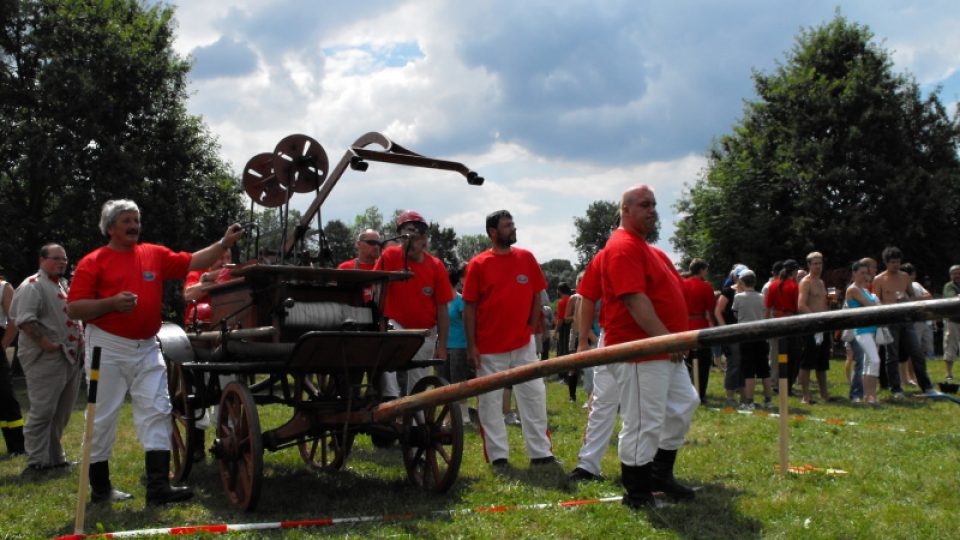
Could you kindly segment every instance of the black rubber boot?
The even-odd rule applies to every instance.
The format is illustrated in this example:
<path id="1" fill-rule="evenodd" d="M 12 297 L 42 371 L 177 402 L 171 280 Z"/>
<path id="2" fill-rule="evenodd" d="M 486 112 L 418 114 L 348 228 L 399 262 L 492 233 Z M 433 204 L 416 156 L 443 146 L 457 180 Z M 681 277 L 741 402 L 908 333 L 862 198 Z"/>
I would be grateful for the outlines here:
<path id="1" fill-rule="evenodd" d="M 147 478 L 147 487 L 146 498 L 148 504 L 163 504 L 191 499 L 194 493 L 187 487 L 175 487 L 170 485 L 169 475 L 170 463 L 170 451 L 155 450 L 146 452 L 145 463 Z"/>
<path id="2" fill-rule="evenodd" d="M 94 503 L 119 501 L 131 499 L 133 495 L 113 488 L 110 480 L 108 460 L 89 464 L 89 479 L 91 491 L 91 501 Z"/>
<path id="3" fill-rule="evenodd" d="M 650 479 L 651 477 L 651 486 L 654 491 L 662 491 L 668 496 L 674 499 L 683 500 L 689 500 L 694 499 L 695 494 L 694 490 L 677 482 L 674 476 L 674 466 L 677 454 L 677 450 L 670 450 L 658 449 L 651 466 Z"/>
<path id="4" fill-rule="evenodd" d="M 629 466 L 621 463 L 622 484 L 623 484 L 625 491 L 622 501 L 623 504 L 633 509 L 656 508 L 656 502 L 651 489 L 650 470 L 650 463 L 640 466 Z"/>
<path id="5" fill-rule="evenodd" d="M 20 455 L 25 454 L 25 450 L 23 433 L 23 429 L 22 425 L 17 427 L 12 427 L 2 428 L 3 438 L 4 438 L 7 450 L 10 455 Z M 1 357 L 0 361 L 4 361 Z"/>

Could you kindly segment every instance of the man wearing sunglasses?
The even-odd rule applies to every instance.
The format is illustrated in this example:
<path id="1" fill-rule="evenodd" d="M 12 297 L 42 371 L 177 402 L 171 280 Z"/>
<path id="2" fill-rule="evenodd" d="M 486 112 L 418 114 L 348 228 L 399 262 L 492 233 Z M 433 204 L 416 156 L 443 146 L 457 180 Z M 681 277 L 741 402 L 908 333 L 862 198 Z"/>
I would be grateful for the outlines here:
<path id="1" fill-rule="evenodd" d="M 341 269 L 349 269 L 372 270 L 377 259 L 380 255 L 381 251 L 381 238 L 378 231 L 371 229 L 367 229 L 359 234 L 356 243 L 357 257 L 343 262 L 336 268 Z"/>
<path id="2" fill-rule="evenodd" d="M 417 212 L 408 210 L 399 214 L 396 221 L 397 231 L 401 236 L 401 244 L 386 248 L 374 266 L 374 270 L 411 272 L 414 277 L 403 281 L 393 281 L 389 283 L 383 311 L 395 329 L 430 329 L 430 334 L 414 357 L 414 360 L 447 359 L 447 338 L 449 326 L 449 316 L 447 305 L 454 297 L 447 270 L 441 261 L 426 251 L 428 240 L 428 226 L 426 220 Z M 395 397 L 401 395 L 395 372 L 384 373 L 382 385 L 382 396 Z M 407 371 L 406 394 L 410 391 L 419 379 L 429 374 L 429 368 L 414 368 Z"/>
<path id="3" fill-rule="evenodd" d="M 81 374 L 79 360 L 82 328 L 80 323 L 69 318 L 66 313 L 67 283 L 64 277 L 67 265 L 67 258 L 64 248 L 57 244 L 45 244 L 40 251 L 38 272 L 24 280 L 16 291 L 11 307 L 11 315 L 20 331 L 18 340 L 19 355 L 26 379 L 30 407 L 24 428 L 25 447 L 27 455 L 27 466 L 23 473 L 25 477 L 34 477 L 51 470 L 66 468 L 73 463 L 67 461 L 61 439 L 78 393 Z"/>

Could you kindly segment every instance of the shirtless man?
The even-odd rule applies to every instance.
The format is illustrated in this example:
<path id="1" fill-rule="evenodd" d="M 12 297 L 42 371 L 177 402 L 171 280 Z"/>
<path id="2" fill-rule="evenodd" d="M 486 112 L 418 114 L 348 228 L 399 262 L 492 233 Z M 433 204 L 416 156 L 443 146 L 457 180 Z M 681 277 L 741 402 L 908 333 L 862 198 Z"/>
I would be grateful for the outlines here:
<path id="1" fill-rule="evenodd" d="M 803 351 L 800 364 L 799 377 L 802 393 L 802 403 L 808 405 L 814 404 L 810 391 L 810 371 L 815 369 L 820 396 L 823 401 L 829 401 L 829 394 L 827 388 L 827 374 L 832 346 L 831 333 L 826 332 L 803 337 Z M 823 255 L 819 252 L 814 251 L 807 255 L 806 259 L 809 273 L 801 279 L 799 284 L 798 311 L 802 313 L 816 313 L 828 311 L 828 301 L 826 288 L 821 278 L 823 267 Z"/>
<path id="2" fill-rule="evenodd" d="M 888 326 L 894 338 L 893 343 L 887 345 L 886 371 L 890 388 L 896 399 L 903 398 L 899 368 L 899 363 L 911 359 L 919 386 L 925 394 L 934 389 L 927 373 L 925 356 L 922 351 L 919 340 L 912 323 L 907 322 Z M 877 275 L 873 282 L 873 290 L 882 305 L 915 300 L 911 277 L 900 269 L 903 255 L 900 249 L 895 247 L 886 247 L 881 254 L 886 267 L 885 271 Z"/>

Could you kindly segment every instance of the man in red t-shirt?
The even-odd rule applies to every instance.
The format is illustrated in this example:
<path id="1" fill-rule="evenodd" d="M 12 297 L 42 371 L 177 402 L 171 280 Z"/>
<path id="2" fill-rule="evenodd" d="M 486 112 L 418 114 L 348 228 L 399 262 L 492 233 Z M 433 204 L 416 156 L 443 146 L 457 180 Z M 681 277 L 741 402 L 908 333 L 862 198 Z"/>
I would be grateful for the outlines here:
<path id="1" fill-rule="evenodd" d="M 689 268 L 690 276 L 683 280 L 683 290 L 687 308 L 688 320 L 688 326 L 690 330 L 696 330 L 708 328 L 714 324 L 714 312 L 716 305 L 716 298 L 713 288 L 707 281 L 709 266 L 703 259 L 696 258 L 691 261 Z M 697 387 L 701 403 L 705 403 L 710 370 L 713 362 L 712 351 L 710 347 L 703 347 L 689 352 L 685 361 L 693 379 L 693 365 L 695 356 L 697 367 Z"/>
<path id="2" fill-rule="evenodd" d="M 529 251 L 511 246 L 516 242 L 516 228 L 511 214 L 504 209 L 486 216 L 486 230 L 493 247 L 474 257 L 468 264 L 462 296 L 465 303 L 463 315 L 467 344 L 467 357 L 477 370 L 477 376 L 491 375 L 514 367 L 537 362 L 536 349 L 531 331 L 541 311 L 541 292 L 547 285 L 539 264 Z M 542 377 L 512 386 L 521 419 L 521 427 L 528 455 L 534 465 L 559 463 L 553 455 L 547 421 L 545 386 Z M 496 390 L 478 396 L 478 410 L 485 457 L 489 463 L 498 467 L 508 465 L 509 445 L 501 408 L 503 390 Z"/>
<path id="3" fill-rule="evenodd" d="M 633 359 L 623 364 L 620 381 L 620 409 L 623 420 L 618 449 L 625 492 L 623 503 L 634 508 L 655 505 L 653 491 L 662 491 L 673 498 L 693 499 L 694 491 L 676 482 L 673 472 L 677 451 L 683 442 L 699 400 L 679 352 Z M 658 218 L 654 193 L 648 185 L 638 185 L 624 192 L 621 203 L 621 228 L 616 230 L 598 256 L 600 260 L 605 346 L 688 330 L 688 319 L 681 278 L 665 253 L 648 243 L 645 238 L 656 229 Z M 596 295 L 596 291 L 584 290 L 580 293 L 589 298 Z"/>
<path id="4" fill-rule="evenodd" d="M 86 353 L 89 359 L 95 346 L 101 349 L 98 395 L 92 442 L 90 473 L 91 499 L 95 502 L 129 499 L 132 495 L 113 488 L 110 481 L 108 463 L 116 436 L 117 416 L 129 390 L 139 439 L 146 451 L 147 502 L 154 505 L 191 498 L 192 492 L 186 487 L 171 487 L 169 480 L 171 429 L 170 415 L 172 408 L 168 394 L 166 367 L 156 337 L 161 325 L 163 281 L 169 279 L 183 279 L 190 270 L 208 268 L 241 237 L 242 229 L 238 223 L 229 226 L 223 238 L 211 245 L 194 253 L 174 252 L 163 246 L 139 243 L 141 229 L 139 207 L 131 200 L 110 200 L 103 205 L 99 229 L 109 239 L 108 244 L 88 254 L 78 263 L 68 295 L 68 316 L 85 321 Z"/>
<path id="5" fill-rule="evenodd" d="M 401 245 L 387 248 L 374 265 L 374 270 L 397 271 L 408 271 L 413 273 L 413 277 L 404 281 L 390 281 L 383 310 L 393 327 L 399 329 L 429 329 L 430 333 L 423 345 L 414 356 L 414 360 L 447 359 L 447 338 L 449 326 L 449 315 L 447 304 L 454 298 L 447 271 L 441 261 L 426 251 L 428 239 L 428 223 L 419 213 L 407 210 L 397 216 L 397 230 L 403 237 Z M 400 396 L 400 391 L 395 372 L 386 372 L 382 378 L 381 394 L 387 398 Z M 413 368 L 406 371 L 407 381 L 405 394 L 409 394 L 417 381 L 429 374 L 431 368 Z"/>
<path id="6" fill-rule="evenodd" d="M 380 233 L 372 229 L 367 229 L 359 234 L 356 244 L 357 254 L 356 258 L 345 261 L 338 265 L 337 269 L 372 270 L 377 259 L 380 256 L 382 247 Z M 373 289 L 368 287 L 363 290 L 365 303 L 373 300 Z"/>

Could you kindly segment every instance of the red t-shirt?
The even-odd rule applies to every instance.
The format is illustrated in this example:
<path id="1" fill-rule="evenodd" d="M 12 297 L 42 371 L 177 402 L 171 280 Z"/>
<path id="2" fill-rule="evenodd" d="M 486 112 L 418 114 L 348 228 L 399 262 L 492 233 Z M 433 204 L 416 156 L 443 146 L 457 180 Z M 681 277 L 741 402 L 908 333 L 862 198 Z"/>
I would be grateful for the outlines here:
<path id="1" fill-rule="evenodd" d="M 174 252 L 166 247 L 152 244 L 139 244 L 127 252 L 120 252 L 104 246 L 84 256 L 77 265 L 68 295 L 68 303 L 78 300 L 107 298 L 126 290 L 137 295 L 137 302 L 133 311 L 128 313 L 111 312 L 94 319 L 87 321 L 112 334 L 129 339 L 147 339 L 155 336 L 161 325 L 163 281 L 169 279 L 183 279 L 188 271 L 193 254 L 186 252 Z"/>
<path id="2" fill-rule="evenodd" d="M 422 263 L 408 259 L 407 264 L 414 277 L 404 281 L 389 282 L 384 310 L 386 316 L 399 322 L 404 328 L 415 329 L 427 329 L 436 325 L 438 306 L 443 306 L 453 299 L 453 293 L 445 267 L 439 259 L 425 252 Z M 391 246 L 384 251 L 374 265 L 373 270 L 396 271 L 405 271 L 403 248 L 399 246 Z"/>
<path id="3" fill-rule="evenodd" d="M 765 307 L 775 310 L 773 317 L 781 317 L 790 314 L 794 314 L 798 312 L 798 307 L 799 287 L 796 281 L 788 278 L 783 284 L 782 290 L 780 286 L 781 280 L 777 279 L 770 283 L 765 299 Z"/>
<path id="4" fill-rule="evenodd" d="M 602 299 L 602 277 L 601 258 L 595 256 L 593 260 L 589 263 L 579 286 L 577 292 L 588 301 L 595 302 Z M 605 329 L 605 303 L 601 302 L 598 315 L 597 316 L 600 327 Z"/>
<path id="5" fill-rule="evenodd" d="M 687 309 L 683 293 L 682 280 L 670 259 L 659 249 L 648 244 L 644 239 L 621 228 L 614 232 L 601 253 L 601 266 L 604 309 L 606 309 L 605 344 L 612 345 L 647 338 L 648 334 L 635 322 L 622 297 L 629 294 L 642 293 L 649 298 L 659 319 L 671 333 L 686 331 L 688 327 Z M 635 362 L 669 358 L 668 353 L 654 356 L 629 360 Z"/>
<path id="6" fill-rule="evenodd" d="M 336 269 L 345 269 L 349 270 L 353 269 L 362 270 L 373 270 L 376 261 L 369 263 L 362 263 L 356 258 L 342 262 Z M 363 289 L 363 297 L 365 303 L 373 300 L 373 290 L 371 286 Z"/>
<path id="7" fill-rule="evenodd" d="M 690 277 L 683 280 L 683 291 L 686 302 L 689 321 L 688 324 L 690 330 L 709 328 L 709 320 L 704 313 L 708 311 L 712 314 L 716 305 L 716 297 L 713 289 L 711 285 L 700 278 L 694 277 Z"/>
<path id="8" fill-rule="evenodd" d="M 557 305 L 557 310 L 556 315 L 557 327 L 564 322 L 566 308 L 569 302 L 570 295 L 566 295 L 559 298 Z"/>
<path id="9" fill-rule="evenodd" d="M 338 265 L 337 269 L 348 269 L 369 270 L 373 270 L 375 262 L 367 263 L 361 263 L 358 259 L 354 258 L 343 262 L 339 265 Z"/>
<path id="10" fill-rule="evenodd" d="M 490 249 L 472 258 L 467 268 L 462 295 L 465 302 L 476 303 L 476 317 L 475 338 L 478 352 L 482 354 L 494 354 L 512 351 L 525 346 L 530 342 L 531 329 L 529 321 L 535 297 L 548 286 L 539 264 L 530 251 L 513 247 L 509 254 L 496 254 Z"/>

